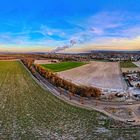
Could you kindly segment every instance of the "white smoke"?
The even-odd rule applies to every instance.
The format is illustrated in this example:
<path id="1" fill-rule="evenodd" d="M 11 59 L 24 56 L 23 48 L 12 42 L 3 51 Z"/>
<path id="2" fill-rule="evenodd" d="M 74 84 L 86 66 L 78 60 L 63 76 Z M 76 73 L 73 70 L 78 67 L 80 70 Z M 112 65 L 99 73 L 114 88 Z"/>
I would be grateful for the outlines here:
<path id="1" fill-rule="evenodd" d="M 60 47 L 55 48 L 52 52 L 54 53 L 62 51 L 68 48 L 70 48 L 76 44 L 77 44 L 77 40 L 75 39 L 71 39 L 68 44 Z"/>

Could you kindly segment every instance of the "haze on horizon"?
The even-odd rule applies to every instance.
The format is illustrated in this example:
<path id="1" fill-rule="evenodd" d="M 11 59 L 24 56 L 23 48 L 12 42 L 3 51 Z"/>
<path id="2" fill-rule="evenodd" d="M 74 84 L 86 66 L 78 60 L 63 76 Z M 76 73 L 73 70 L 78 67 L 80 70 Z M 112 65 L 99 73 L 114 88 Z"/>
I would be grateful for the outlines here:
<path id="1" fill-rule="evenodd" d="M 140 50 L 140 0 L 87 0 L 50 0 L 26 0 L 22 1 L 16 0 L 6 0 L 1 2 L 0 7 L 0 52 L 50 52 L 54 51 L 67 52 L 88 52 L 92 50 Z"/>

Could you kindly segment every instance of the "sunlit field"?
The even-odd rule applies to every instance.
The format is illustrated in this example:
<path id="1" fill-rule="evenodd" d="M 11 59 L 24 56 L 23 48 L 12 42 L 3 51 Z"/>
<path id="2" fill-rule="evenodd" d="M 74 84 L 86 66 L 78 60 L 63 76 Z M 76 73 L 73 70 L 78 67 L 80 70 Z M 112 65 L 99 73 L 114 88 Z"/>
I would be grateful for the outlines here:
<path id="1" fill-rule="evenodd" d="M 87 64 L 84 62 L 59 62 L 61 63 L 47 64 L 42 64 L 43 67 L 47 69 L 52 70 L 54 72 L 58 72 L 62 71 L 67 70 L 81 66 Z"/>
<path id="2" fill-rule="evenodd" d="M 62 139 L 66 140 L 73 139 L 71 140 L 80 139 L 84 140 L 87 139 L 102 139 L 106 138 L 111 139 L 124 138 L 129 139 L 133 138 L 134 139 L 139 138 L 139 130 L 135 129 L 125 129 L 121 130 L 121 128 L 113 128 L 113 126 L 118 126 L 118 122 L 113 121 L 106 116 L 102 114 L 95 111 L 90 111 L 72 106 L 58 99 L 52 95 L 48 92 L 43 90 L 31 77 L 30 75 L 25 69 L 20 62 L 0 61 L 0 139 L 34 139 Z"/>

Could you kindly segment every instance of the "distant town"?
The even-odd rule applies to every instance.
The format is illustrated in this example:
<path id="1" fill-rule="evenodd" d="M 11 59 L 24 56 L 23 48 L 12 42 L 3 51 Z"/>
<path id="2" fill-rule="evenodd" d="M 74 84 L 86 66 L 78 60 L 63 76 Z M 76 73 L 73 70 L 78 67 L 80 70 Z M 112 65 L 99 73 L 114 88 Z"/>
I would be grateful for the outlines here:
<path id="1" fill-rule="evenodd" d="M 0 55 L 0 59 L 4 59 L 2 58 L 9 59 L 14 58 L 19 59 L 24 57 L 22 56 L 26 56 L 30 58 L 34 57 L 38 57 L 42 59 L 45 58 L 58 59 L 67 61 L 71 60 L 76 61 L 82 61 L 99 60 L 116 61 L 139 61 L 140 59 L 140 51 L 104 51 L 97 50 L 86 53 L 76 53 L 78 54 L 72 53 L 46 53 L 40 52 L 30 53 L 1 53 Z"/>

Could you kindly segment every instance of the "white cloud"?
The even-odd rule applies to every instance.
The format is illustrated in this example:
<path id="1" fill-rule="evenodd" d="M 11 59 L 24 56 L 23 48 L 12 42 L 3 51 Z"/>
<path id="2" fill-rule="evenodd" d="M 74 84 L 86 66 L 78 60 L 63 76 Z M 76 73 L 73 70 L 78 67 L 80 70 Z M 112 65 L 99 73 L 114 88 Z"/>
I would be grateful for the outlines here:
<path id="1" fill-rule="evenodd" d="M 57 35 L 61 37 L 64 37 L 65 36 L 65 32 L 60 29 L 57 29 L 51 28 L 45 25 L 41 25 L 40 30 L 38 32 L 42 33 L 44 36 L 47 36 L 50 35 L 48 36 Z"/>

